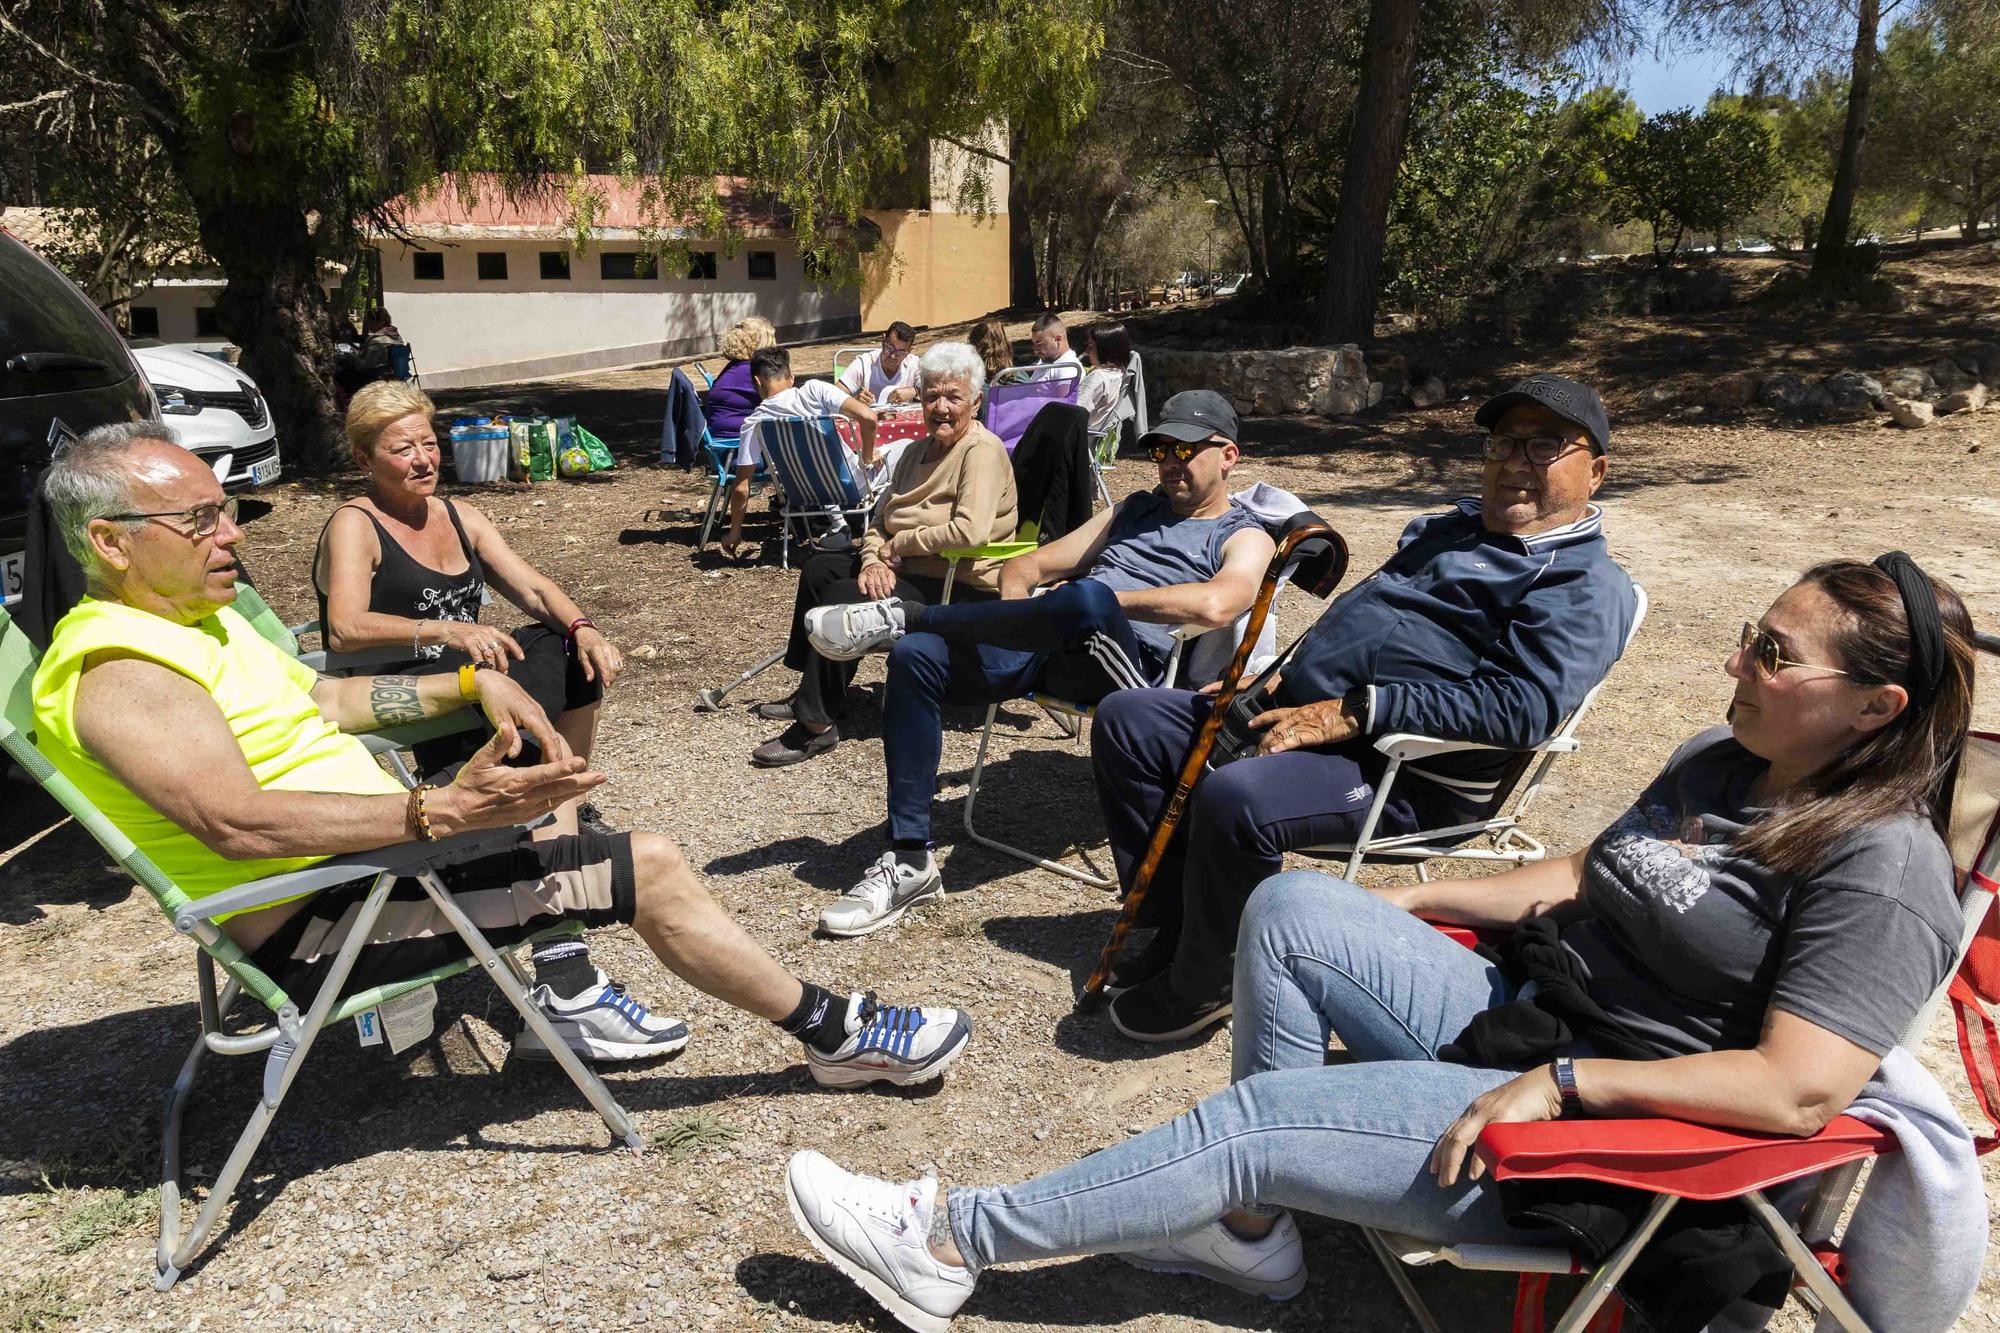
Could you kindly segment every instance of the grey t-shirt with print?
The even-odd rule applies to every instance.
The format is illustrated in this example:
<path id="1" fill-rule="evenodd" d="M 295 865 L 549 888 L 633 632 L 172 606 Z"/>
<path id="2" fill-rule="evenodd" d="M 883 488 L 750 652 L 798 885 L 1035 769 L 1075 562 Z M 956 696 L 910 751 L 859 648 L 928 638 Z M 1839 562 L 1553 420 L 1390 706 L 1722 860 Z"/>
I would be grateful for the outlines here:
<path id="1" fill-rule="evenodd" d="M 1921 1005 L 1945 976 L 1955 952 L 1958 918 L 1949 856 L 1931 824 L 1913 814 L 1898 815 L 1857 831 L 1833 849 L 1809 878 L 1779 873 L 1730 849 L 1735 835 L 1764 811 L 1749 804 L 1752 785 L 1766 767 L 1721 727 L 1687 741 L 1630 809 L 1593 843 L 1585 862 L 1581 901 L 1590 914 L 1562 928 L 1561 940 L 1585 968 L 1590 997 L 1662 1056 L 1755 1047 L 1770 1004 L 1883 1056 Z"/>

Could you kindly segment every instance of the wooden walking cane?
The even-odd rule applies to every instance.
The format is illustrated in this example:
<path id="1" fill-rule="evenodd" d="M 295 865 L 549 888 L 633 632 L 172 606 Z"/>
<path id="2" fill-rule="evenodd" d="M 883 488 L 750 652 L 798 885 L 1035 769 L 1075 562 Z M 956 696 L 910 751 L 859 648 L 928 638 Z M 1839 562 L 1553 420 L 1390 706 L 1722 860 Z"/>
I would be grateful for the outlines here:
<path id="1" fill-rule="evenodd" d="M 1078 1009 L 1089 1009 L 1101 1002 L 1103 989 L 1148 892 L 1154 876 L 1195 787 L 1199 783 L 1215 740 L 1242 683 L 1242 678 L 1285 572 L 1295 553 L 1305 543 L 1316 540 L 1329 542 L 1333 550 L 1329 568 L 1316 580 L 1311 590 L 1316 596 L 1327 596 L 1346 571 L 1347 545 L 1334 529 L 1318 520 L 1299 524 L 1285 533 L 1263 577 L 1242 636 L 1210 710 L 1181 766 L 1177 783 L 1154 830 L 1118 918 L 1077 1003 Z"/>

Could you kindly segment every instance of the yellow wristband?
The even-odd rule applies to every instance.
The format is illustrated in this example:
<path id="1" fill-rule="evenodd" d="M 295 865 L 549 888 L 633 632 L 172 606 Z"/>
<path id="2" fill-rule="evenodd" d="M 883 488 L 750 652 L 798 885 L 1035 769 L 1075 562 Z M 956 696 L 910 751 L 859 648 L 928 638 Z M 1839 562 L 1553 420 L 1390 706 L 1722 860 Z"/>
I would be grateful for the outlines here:
<path id="1" fill-rule="evenodd" d="M 476 702 L 478 698 L 478 691 L 475 679 L 477 664 L 467 663 L 458 667 L 457 672 L 458 689 L 462 699 L 467 702 Z"/>

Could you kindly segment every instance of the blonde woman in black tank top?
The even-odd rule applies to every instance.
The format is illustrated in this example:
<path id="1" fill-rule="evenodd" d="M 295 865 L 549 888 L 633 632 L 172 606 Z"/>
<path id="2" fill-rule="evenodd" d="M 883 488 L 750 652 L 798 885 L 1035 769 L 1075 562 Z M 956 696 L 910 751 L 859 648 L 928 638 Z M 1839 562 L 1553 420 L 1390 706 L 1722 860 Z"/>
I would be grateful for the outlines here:
<path id="1" fill-rule="evenodd" d="M 408 650 L 410 675 L 453 670 L 467 661 L 509 674 L 540 705 L 572 753 L 589 760 L 603 691 L 623 670 L 620 652 L 555 583 L 514 552 L 477 507 L 437 496 L 441 457 L 428 397 L 409 383 L 386 381 L 364 386 L 350 403 L 345 430 L 355 463 L 369 476 L 369 492 L 335 510 L 321 535 L 313 571 L 327 647 L 336 653 L 388 647 Z M 685 1041 L 685 1026 L 624 998 L 623 990 L 593 965 L 582 940 L 567 937 L 536 947 L 536 995 L 572 1048 L 586 1059 L 630 1060 L 668 1053 Z M 415 747 L 418 767 L 430 778 L 468 758 L 490 732 L 440 738 Z M 533 618 L 511 634 L 477 622 L 488 586 Z M 565 804 L 537 837 L 573 836 L 580 828 L 607 833 L 591 808 Z M 541 750 L 525 734 L 517 764 L 542 763 Z M 543 1054 L 527 1032 L 515 1047 L 528 1055 Z"/>
<path id="2" fill-rule="evenodd" d="M 349 443 L 355 462 L 369 475 L 369 492 L 335 511 L 321 536 L 313 574 L 329 649 L 339 652 L 406 647 L 415 672 L 451 669 L 466 661 L 509 673 L 540 703 L 571 750 L 587 760 L 592 752 L 600 696 L 624 668 L 621 653 L 555 583 L 517 554 L 476 506 L 437 496 L 441 457 L 426 398 L 411 386 L 386 381 L 358 392 L 348 414 Z M 510 634 L 478 622 L 488 587 L 528 614 L 532 622 Z"/>

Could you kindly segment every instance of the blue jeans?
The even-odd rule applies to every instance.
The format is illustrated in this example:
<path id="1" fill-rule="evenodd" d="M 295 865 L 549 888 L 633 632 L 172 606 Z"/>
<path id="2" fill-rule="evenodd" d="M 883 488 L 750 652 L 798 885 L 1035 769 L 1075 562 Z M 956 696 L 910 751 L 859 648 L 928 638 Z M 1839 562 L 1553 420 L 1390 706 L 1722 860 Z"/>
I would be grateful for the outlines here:
<path id="1" fill-rule="evenodd" d="M 1162 666 L 1140 641 L 1110 588 L 1086 577 L 1034 599 L 905 608 L 908 631 L 889 652 L 884 700 L 884 747 L 888 778 L 888 831 L 892 841 L 928 841 L 931 812 L 942 748 L 942 708 L 945 703 L 993 703 L 1041 690 L 1078 704 L 1093 704 L 1112 691 L 1150 682 Z"/>
<path id="2" fill-rule="evenodd" d="M 1496 1192 L 1477 1181 L 1441 1190 L 1426 1168 L 1434 1142 L 1471 1101 L 1515 1075 L 1437 1062 L 1435 1053 L 1478 1012 L 1512 997 L 1499 969 L 1374 895 L 1327 875 L 1296 871 L 1268 879 L 1252 895 L 1244 916 L 1235 965 L 1234 1084 L 1167 1124 L 1021 1185 L 948 1191 L 952 1236 L 975 1271 L 995 1263 L 1146 1248 L 1199 1229 L 1234 1209 L 1284 1207 L 1445 1243 L 1547 1243 L 1547 1235 L 1514 1228 L 1503 1221 Z M 1337 1035 L 1357 1063 L 1325 1066 L 1328 1035 Z"/>

